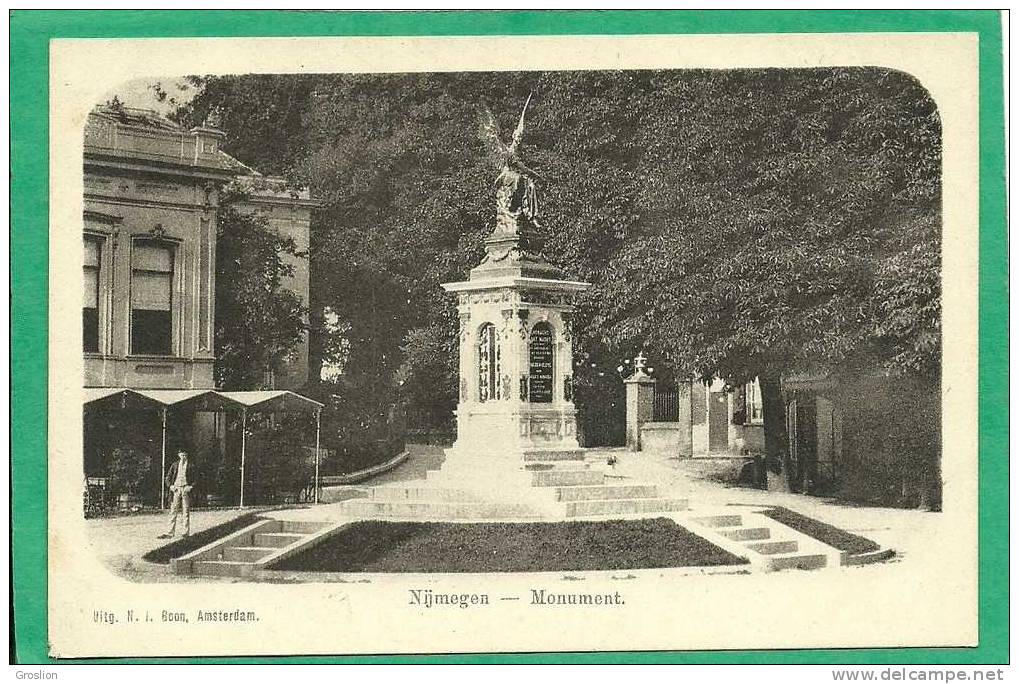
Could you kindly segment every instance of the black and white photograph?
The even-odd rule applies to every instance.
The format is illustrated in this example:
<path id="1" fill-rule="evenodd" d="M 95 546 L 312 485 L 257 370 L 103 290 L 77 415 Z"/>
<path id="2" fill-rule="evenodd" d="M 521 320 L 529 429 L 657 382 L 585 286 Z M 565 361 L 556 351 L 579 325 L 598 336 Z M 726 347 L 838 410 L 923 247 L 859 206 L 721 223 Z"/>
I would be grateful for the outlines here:
<path id="1" fill-rule="evenodd" d="M 301 59 L 299 68 L 255 54 L 250 40 L 200 51 L 157 40 L 155 53 L 182 57 L 154 71 L 154 59 L 68 87 L 76 125 L 53 153 L 69 174 L 60 234 L 50 244 L 70 265 L 59 281 L 61 339 L 50 355 L 66 360 L 62 456 L 49 486 L 61 488 L 50 541 L 90 565 L 50 604 L 77 615 L 51 643 L 55 655 L 285 654 L 968 645 L 975 636 L 975 418 L 945 402 L 972 396 L 965 352 L 976 326 L 965 304 L 975 289 L 972 179 L 955 170 L 972 152 L 964 131 L 976 107 L 955 75 L 972 67 L 972 44 L 951 38 L 927 76 L 901 66 L 911 46 L 847 38 L 826 53 L 815 42 L 772 36 L 760 58 L 747 37 L 672 39 L 673 50 L 617 37 L 634 64 L 610 63 L 603 40 L 563 38 L 561 44 L 466 40 L 406 68 L 427 45 L 268 44 L 265 54 Z M 742 56 L 721 67 L 711 55 L 727 46 Z M 51 555 L 51 588 L 70 562 Z M 83 51 L 71 40 L 60 63 Z M 82 300 L 80 332 L 72 300 Z"/>

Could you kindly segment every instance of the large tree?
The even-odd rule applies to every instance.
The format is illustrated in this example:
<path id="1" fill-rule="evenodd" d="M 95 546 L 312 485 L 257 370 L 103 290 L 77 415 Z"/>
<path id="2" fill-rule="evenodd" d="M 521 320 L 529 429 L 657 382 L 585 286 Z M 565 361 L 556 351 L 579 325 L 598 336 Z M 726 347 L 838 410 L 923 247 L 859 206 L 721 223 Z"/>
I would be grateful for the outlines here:
<path id="1" fill-rule="evenodd" d="M 801 71 L 707 72 L 687 83 L 663 82 L 652 92 L 670 105 L 648 111 L 656 126 L 646 128 L 641 144 L 674 170 L 666 189 L 645 193 L 639 205 L 655 218 L 655 226 L 624 246 L 601 282 L 605 304 L 596 319 L 609 330 L 609 337 L 642 340 L 677 367 L 704 377 L 720 376 L 736 384 L 759 376 L 764 397 L 767 451 L 773 456 L 785 455 L 785 414 L 778 381 L 788 373 L 838 374 L 861 368 L 925 376 L 936 386 L 940 357 L 940 123 L 934 102 L 920 85 L 902 73 L 873 69 L 834 69 Z"/>
<path id="2" fill-rule="evenodd" d="M 224 194 L 218 218 L 217 232 L 215 344 L 217 353 L 215 372 L 218 385 L 225 389 L 246 390 L 271 388 L 273 374 L 307 332 L 307 310 L 299 296 L 283 286 L 283 279 L 293 274 L 292 259 L 308 257 L 298 252 L 295 242 L 274 232 L 264 218 L 238 211 L 234 203 L 244 197 L 241 193 L 229 192 Z"/>
<path id="3" fill-rule="evenodd" d="M 940 357 L 940 125 L 936 107 L 922 86 L 906 74 L 877 68 L 839 69 L 410 74 L 222 77 L 197 80 L 204 89 L 181 115 L 196 120 L 216 108 L 228 132 L 227 150 L 268 172 L 296 175 L 325 203 L 312 235 L 313 301 L 343 317 L 350 343 L 346 383 L 376 405 L 377 418 L 403 391 L 419 394 L 422 380 L 442 378 L 435 391 L 448 406 L 456 400 L 447 378 L 454 372 L 455 318 L 452 303 L 437 285 L 463 276 L 482 257 L 482 240 L 494 224 L 493 181 L 477 131 L 478 108 L 484 101 L 508 129 L 527 95 L 534 90 L 523 156 L 546 178 L 539 188 L 547 256 L 574 277 L 596 283 L 579 304 L 576 380 L 588 388 L 591 420 L 602 420 L 618 397 L 599 390 L 608 369 L 643 346 L 681 372 L 739 382 L 759 376 L 765 389 L 768 451 L 777 456 L 784 442 L 784 407 L 777 394 L 780 375 L 794 371 L 837 372 L 854 367 L 877 367 L 936 381 Z"/>

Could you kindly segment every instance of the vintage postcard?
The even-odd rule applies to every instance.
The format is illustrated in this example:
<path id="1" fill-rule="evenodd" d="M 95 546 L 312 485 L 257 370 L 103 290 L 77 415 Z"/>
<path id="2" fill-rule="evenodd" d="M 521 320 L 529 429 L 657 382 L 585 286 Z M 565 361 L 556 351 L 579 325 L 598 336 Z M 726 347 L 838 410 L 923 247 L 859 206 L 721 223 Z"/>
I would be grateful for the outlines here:
<path id="1" fill-rule="evenodd" d="M 714 35 L 52 39 L 50 46 L 48 638 L 51 658 L 109 657 L 654 651 L 977 646 L 978 38 L 962 32 Z"/>

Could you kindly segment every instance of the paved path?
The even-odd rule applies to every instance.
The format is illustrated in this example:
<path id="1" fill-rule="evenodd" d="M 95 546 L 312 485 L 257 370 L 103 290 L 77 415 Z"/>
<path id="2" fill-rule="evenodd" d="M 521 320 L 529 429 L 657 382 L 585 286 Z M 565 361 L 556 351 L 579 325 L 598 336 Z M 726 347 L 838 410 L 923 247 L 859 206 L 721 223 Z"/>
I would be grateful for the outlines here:
<path id="1" fill-rule="evenodd" d="M 725 485 L 698 477 L 687 469 L 688 459 L 669 459 L 628 452 L 612 452 L 618 459 L 612 474 L 620 478 L 640 482 L 652 482 L 673 489 L 678 495 L 689 499 L 692 507 L 699 505 L 729 505 L 782 506 L 818 520 L 873 540 L 883 547 L 894 549 L 900 558 L 910 557 L 928 558 L 936 547 L 931 541 L 937 537 L 943 519 L 942 514 L 915 510 L 855 505 L 821 497 Z"/>
<path id="2" fill-rule="evenodd" d="M 167 566 L 147 562 L 141 557 L 147 552 L 169 542 L 158 538 L 167 529 L 166 513 L 155 512 L 115 517 L 90 519 L 85 521 L 92 549 L 107 567 L 120 576 L 139 581 L 179 581 L 183 579 L 168 574 Z M 360 484 L 332 488 L 346 491 L 352 499 L 363 495 L 364 490 L 371 486 L 425 479 L 427 471 L 438 469 L 443 461 L 443 447 L 409 445 L 410 457 L 395 469 Z M 340 509 L 339 503 L 316 506 L 307 506 L 283 510 L 275 509 L 266 513 L 281 519 L 337 521 L 347 519 Z M 191 532 L 196 533 L 234 518 L 245 512 L 258 512 L 260 508 L 248 508 L 243 511 L 239 509 L 193 510 L 191 516 Z"/>
<path id="3" fill-rule="evenodd" d="M 608 476 L 626 481 L 658 484 L 689 500 L 693 506 L 779 505 L 868 538 L 898 553 L 898 562 L 906 561 L 914 568 L 918 562 L 937 562 L 937 545 L 930 542 L 938 538 L 942 516 L 936 513 L 875 507 L 854 506 L 816 497 L 727 486 L 697 477 L 686 471 L 681 461 L 616 450 L 594 453 L 594 457 L 614 455 L 617 461 Z M 144 553 L 165 543 L 156 536 L 165 529 L 166 519 L 164 513 L 86 520 L 94 550 L 111 570 L 128 578 L 141 581 L 183 581 L 169 574 L 166 566 L 150 564 L 140 558 Z M 338 487 L 353 498 L 364 496 L 365 489 L 377 485 L 424 481 L 428 472 L 440 468 L 443 459 L 441 447 L 410 446 L 410 458 L 393 470 L 361 484 Z M 340 502 L 322 505 L 267 511 L 272 517 L 295 520 L 338 521 L 349 519 L 342 511 Z M 192 531 L 197 532 L 236 517 L 241 511 L 229 509 L 192 512 Z"/>
<path id="4" fill-rule="evenodd" d="M 137 581 L 177 581 L 181 579 L 169 574 L 168 566 L 146 562 L 142 557 L 147 552 L 166 544 L 171 540 L 158 539 L 158 535 L 166 531 L 167 519 L 165 513 L 147 513 L 117 517 L 89 519 L 85 521 L 89 535 L 91 547 L 105 565 L 116 574 Z M 222 509 L 207 511 L 198 510 L 191 513 L 191 531 L 195 533 L 237 517 L 242 512 L 236 509 Z"/>

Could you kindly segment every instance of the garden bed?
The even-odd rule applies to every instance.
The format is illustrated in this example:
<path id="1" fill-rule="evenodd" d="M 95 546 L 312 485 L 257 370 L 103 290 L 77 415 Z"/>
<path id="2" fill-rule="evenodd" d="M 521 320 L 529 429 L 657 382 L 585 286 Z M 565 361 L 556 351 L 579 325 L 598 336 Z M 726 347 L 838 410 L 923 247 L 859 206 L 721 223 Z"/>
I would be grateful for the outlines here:
<path id="1" fill-rule="evenodd" d="M 265 518 L 255 513 L 247 513 L 235 518 L 177 540 L 148 552 L 142 556 L 144 560 L 155 563 L 168 564 L 172 558 L 178 558 L 209 544 L 220 538 L 249 526 Z"/>
<path id="2" fill-rule="evenodd" d="M 520 523 L 439 523 L 364 521 L 355 523 L 310 549 L 283 560 L 271 568 L 275 570 L 324 572 L 513 572 L 568 571 L 742 565 L 747 561 L 716 546 L 667 518 L 638 520 L 584 521 Z"/>
<path id="3" fill-rule="evenodd" d="M 841 551 L 854 555 L 868 553 L 879 550 L 880 546 L 867 538 L 847 532 L 839 528 L 795 512 L 783 507 L 774 507 L 761 512 L 767 517 Z"/>

